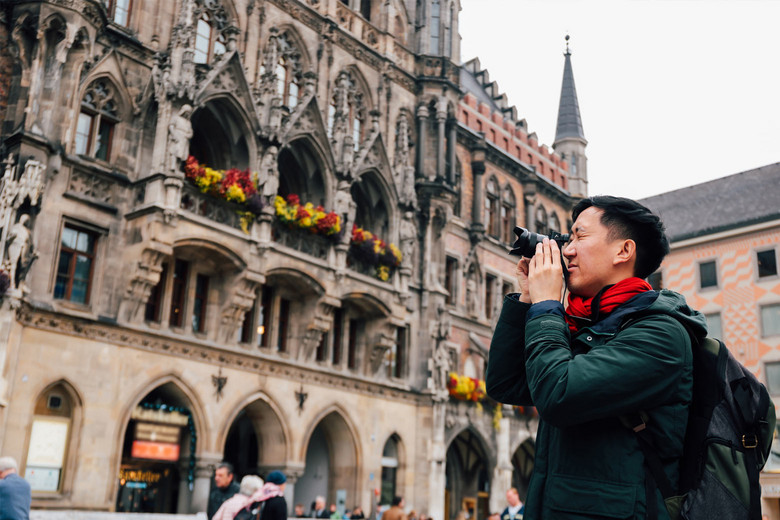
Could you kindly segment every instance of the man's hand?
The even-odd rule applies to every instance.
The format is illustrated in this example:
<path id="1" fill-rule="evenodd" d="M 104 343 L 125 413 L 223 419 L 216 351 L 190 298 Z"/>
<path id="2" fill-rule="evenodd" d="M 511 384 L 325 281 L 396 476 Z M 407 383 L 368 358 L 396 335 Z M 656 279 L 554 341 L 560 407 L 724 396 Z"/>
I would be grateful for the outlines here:
<path id="1" fill-rule="evenodd" d="M 545 238 L 542 243 L 537 244 L 535 256 L 530 260 L 527 278 L 531 303 L 536 303 L 548 300 L 560 301 L 563 287 L 563 281 L 560 251 L 557 242 Z"/>
<path id="2" fill-rule="evenodd" d="M 531 303 L 528 281 L 529 265 L 530 259 L 523 257 L 522 256 L 517 265 L 516 270 L 517 287 L 520 294 L 519 301 L 526 303 Z"/>

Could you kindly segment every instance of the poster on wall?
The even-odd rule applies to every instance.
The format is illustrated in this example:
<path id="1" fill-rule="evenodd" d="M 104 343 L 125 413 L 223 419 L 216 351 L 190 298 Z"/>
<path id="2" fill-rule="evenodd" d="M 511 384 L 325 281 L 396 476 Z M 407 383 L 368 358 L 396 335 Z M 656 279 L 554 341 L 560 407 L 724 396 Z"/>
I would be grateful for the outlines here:
<path id="1" fill-rule="evenodd" d="M 27 459 L 26 464 L 25 477 L 31 485 L 32 490 L 39 491 L 57 491 L 59 487 L 60 476 L 65 456 L 70 423 L 70 419 L 49 417 L 51 418 L 35 418 L 33 422 Z"/>

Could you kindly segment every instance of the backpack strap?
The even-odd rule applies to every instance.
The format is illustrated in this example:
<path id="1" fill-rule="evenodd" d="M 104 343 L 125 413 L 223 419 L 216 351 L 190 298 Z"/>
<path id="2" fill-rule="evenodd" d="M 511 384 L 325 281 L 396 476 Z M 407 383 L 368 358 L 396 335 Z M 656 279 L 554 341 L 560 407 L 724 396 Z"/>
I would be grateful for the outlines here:
<path id="1" fill-rule="evenodd" d="M 748 478 L 750 485 L 750 503 L 749 518 L 752 520 L 757 520 L 761 518 L 761 497 L 760 474 L 757 452 L 760 443 L 758 431 L 754 430 L 755 431 L 743 433 L 742 444 L 745 449 L 744 453 L 746 458 Z M 749 408 L 751 399 L 749 387 L 745 384 L 737 387 L 734 392 L 735 400 L 739 403 L 742 408 L 743 419 L 746 419 L 746 424 L 756 424 L 758 418 L 753 417 L 751 422 L 747 422 L 748 418 L 743 416 Z M 768 394 L 762 391 L 759 396 L 758 410 L 766 410 L 769 405 L 768 400 Z"/>

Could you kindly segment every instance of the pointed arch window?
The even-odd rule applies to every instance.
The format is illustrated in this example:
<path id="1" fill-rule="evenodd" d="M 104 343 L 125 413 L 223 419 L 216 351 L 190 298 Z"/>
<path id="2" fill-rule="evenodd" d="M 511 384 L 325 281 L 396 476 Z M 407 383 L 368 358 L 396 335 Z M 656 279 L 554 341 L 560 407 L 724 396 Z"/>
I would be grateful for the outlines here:
<path id="1" fill-rule="evenodd" d="M 130 19 L 130 15 L 133 3 L 132 0 L 109 0 L 108 5 L 108 11 L 110 19 L 116 24 L 124 26 L 128 26 Z"/>
<path id="2" fill-rule="evenodd" d="M 543 206 L 539 205 L 536 210 L 535 233 L 548 234 L 548 223 L 547 212 Z"/>
<path id="3" fill-rule="evenodd" d="M 328 134 L 332 138 L 337 127 L 352 136 L 354 149 L 358 150 L 364 138 L 366 115 L 365 96 L 350 72 L 343 71 L 339 75 L 329 107 L 328 114 Z"/>
<path id="4" fill-rule="evenodd" d="M 88 88 L 81 103 L 81 109 L 77 122 L 74 145 L 76 154 L 89 156 L 106 161 L 111 160 L 111 150 L 115 127 L 119 119 L 115 90 L 109 81 L 105 79 L 99 79 L 92 83 Z"/>
<path id="5" fill-rule="evenodd" d="M 430 28 L 431 34 L 430 43 L 430 53 L 434 55 L 439 54 L 441 25 L 441 9 L 440 0 L 432 0 L 431 7 L 431 13 Z"/>
<path id="6" fill-rule="evenodd" d="M 395 435 L 389 438 L 385 444 L 382 455 L 381 492 L 379 503 L 383 505 L 391 504 L 393 499 L 396 495 L 398 470 L 399 470 L 399 456 L 398 441 Z"/>
<path id="7" fill-rule="evenodd" d="M 548 231 L 550 232 L 554 231 L 558 232 L 562 232 L 559 218 L 555 212 L 551 211 L 548 224 Z"/>
<path id="8" fill-rule="evenodd" d="M 490 177 L 487 182 L 486 186 L 484 203 L 485 217 L 485 224 L 488 234 L 498 238 L 500 234 L 499 227 L 499 195 L 497 182 L 494 177 Z"/>
<path id="9" fill-rule="evenodd" d="M 516 220 L 516 205 L 514 193 L 511 187 L 508 184 L 503 191 L 501 205 L 501 237 L 504 242 L 512 242 L 513 232 Z"/>
<path id="10" fill-rule="evenodd" d="M 199 17 L 196 28 L 195 47 L 195 54 L 194 59 L 195 63 L 203 64 L 208 63 L 216 56 L 226 53 L 226 40 L 223 34 L 218 29 L 212 14 L 205 10 Z"/>
<path id="11" fill-rule="evenodd" d="M 58 383 L 43 391 L 36 402 L 30 432 L 30 440 L 25 462 L 24 476 L 31 484 L 32 492 L 62 492 L 66 481 L 69 455 L 68 448 L 74 435 L 74 431 L 78 428 L 76 411 L 79 404 L 74 393 L 65 383 Z"/>
<path id="12" fill-rule="evenodd" d="M 577 154 L 573 152 L 570 158 L 570 176 L 575 177 L 577 176 Z"/>

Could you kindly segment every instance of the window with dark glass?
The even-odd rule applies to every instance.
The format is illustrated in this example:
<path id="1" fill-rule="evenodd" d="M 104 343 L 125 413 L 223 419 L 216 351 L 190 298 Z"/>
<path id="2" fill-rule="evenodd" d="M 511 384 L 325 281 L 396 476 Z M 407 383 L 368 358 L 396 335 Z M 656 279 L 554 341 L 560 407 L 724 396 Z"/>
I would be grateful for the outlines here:
<path id="1" fill-rule="evenodd" d="M 396 327 L 396 339 L 391 356 L 388 373 L 389 376 L 395 378 L 403 378 L 403 368 L 405 361 L 406 345 L 407 329 L 404 327 Z"/>
<path id="2" fill-rule="evenodd" d="M 205 327 L 208 296 L 209 277 L 199 273 L 196 277 L 196 286 L 193 309 L 192 322 L 192 328 L 194 332 L 205 332 Z"/>
<path id="3" fill-rule="evenodd" d="M 182 327 L 184 319 L 184 307 L 186 294 L 187 280 L 189 273 L 189 264 L 186 260 L 176 259 L 174 265 L 169 322 L 169 325 L 173 327 Z"/>
<path id="4" fill-rule="evenodd" d="M 357 345 L 359 321 L 355 319 L 349 320 L 348 340 L 347 367 L 354 370 L 357 366 Z"/>
<path id="5" fill-rule="evenodd" d="M 511 188 L 508 185 L 503 192 L 501 207 L 501 237 L 503 241 L 509 243 L 514 241 L 513 238 L 514 235 L 513 230 L 515 226 L 515 199 L 514 194 Z"/>
<path id="6" fill-rule="evenodd" d="M 537 208 L 536 213 L 535 232 L 541 234 L 548 234 L 548 223 L 547 212 L 545 208 L 540 204 Z"/>
<path id="7" fill-rule="evenodd" d="M 383 450 L 381 461 L 382 465 L 381 482 L 381 490 L 379 504 L 386 505 L 391 504 L 393 499 L 396 495 L 396 486 L 397 474 L 399 463 L 397 442 L 392 436 L 386 443 Z"/>
<path id="8" fill-rule="evenodd" d="M 651 286 L 654 290 L 658 291 L 663 288 L 663 282 L 662 271 L 657 271 L 648 276 L 647 281 Z"/>
<path id="9" fill-rule="evenodd" d="M 780 335 L 780 304 L 773 304 L 769 305 L 761 306 L 761 319 L 762 337 L 766 337 Z"/>
<path id="10" fill-rule="evenodd" d="M 768 390 L 771 395 L 780 395 L 780 362 L 767 362 L 765 365 L 767 386 Z"/>
<path id="11" fill-rule="evenodd" d="M 757 265 L 759 278 L 764 277 L 774 276 L 778 275 L 775 249 L 771 249 L 765 251 L 757 252 Z"/>
<path id="12" fill-rule="evenodd" d="M 252 340 L 252 332 L 254 321 L 256 315 L 258 299 L 256 297 L 253 302 L 252 306 L 249 310 L 245 312 L 240 333 L 240 343 L 250 343 Z"/>
<path id="13" fill-rule="evenodd" d="M 720 313 L 712 313 L 710 314 L 705 314 L 706 323 L 708 332 L 707 335 L 714 338 L 723 339 L 722 320 Z"/>
<path id="14" fill-rule="evenodd" d="M 123 26 L 127 26 L 130 20 L 130 15 L 132 4 L 132 0 L 109 0 L 109 14 L 112 21 Z"/>
<path id="15" fill-rule="evenodd" d="M 445 288 L 447 289 L 448 293 L 446 297 L 446 303 L 449 305 L 455 305 L 457 294 L 457 267 L 458 263 L 457 259 L 448 256 L 446 257 L 445 280 Z"/>
<path id="16" fill-rule="evenodd" d="M 493 314 L 494 296 L 496 277 L 490 275 L 486 275 L 485 292 L 485 314 L 487 319 L 491 319 Z"/>
<path id="17" fill-rule="evenodd" d="M 699 263 L 700 284 L 700 288 L 717 287 L 718 283 L 717 274 L 717 265 L 715 261 L 710 261 L 706 262 Z"/>
<path id="18" fill-rule="evenodd" d="M 337 309 L 334 313 L 332 341 L 332 364 L 335 366 L 341 364 L 342 342 L 343 312 L 341 309 Z"/>
<path id="19" fill-rule="evenodd" d="M 327 356 L 327 349 L 328 333 L 322 333 L 320 340 L 316 349 L 315 356 L 316 361 L 321 362 L 326 360 Z"/>
<path id="20" fill-rule="evenodd" d="M 485 226 L 489 235 L 499 238 L 499 227 L 499 200 L 497 184 L 494 178 L 491 177 L 486 183 L 485 200 Z"/>
<path id="21" fill-rule="evenodd" d="M 106 161 L 110 161 L 112 143 L 115 125 L 118 121 L 118 109 L 114 96 L 114 89 L 106 79 L 99 79 L 91 84 L 82 100 L 80 112 L 76 123 L 75 142 L 75 152 L 80 155 L 85 155 Z"/>
<path id="22" fill-rule="evenodd" d="M 270 332 L 269 327 L 274 293 L 272 287 L 267 286 L 262 289 L 262 296 L 260 314 L 260 322 L 258 326 L 258 340 L 259 346 L 264 348 L 269 346 L 269 340 Z"/>
<path id="23" fill-rule="evenodd" d="M 161 322 L 162 301 L 163 293 L 168 275 L 168 262 L 163 263 L 159 281 L 154 287 L 151 292 L 145 307 L 145 321 L 156 323 Z"/>
<path id="24" fill-rule="evenodd" d="M 562 232 L 561 228 L 560 221 L 557 215 L 553 210 L 550 213 L 548 224 L 548 232 L 551 233 L 554 231 L 559 233 Z"/>
<path id="25" fill-rule="evenodd" d="M 60 250 L 54 294 L 54 298 L 85 304 L 89 303 L 95 257 L 96 235 L 87 231 L 65 225 L 62 232 Z"/>
<path id="26" fill-rule="evenodd" d="M 279 316 L 278 323 L 277 352 L 287 352 L 287 344 L 289 329 L 289 319 L 290 301 L 284 298 L 281 298 L 279 304 Z"/>
<path id="27" fill-rule="evenodd" d="M 369 21 L 371 20 L 371 0 L 360 0 L 360 12 L 363 18 Z"/>

